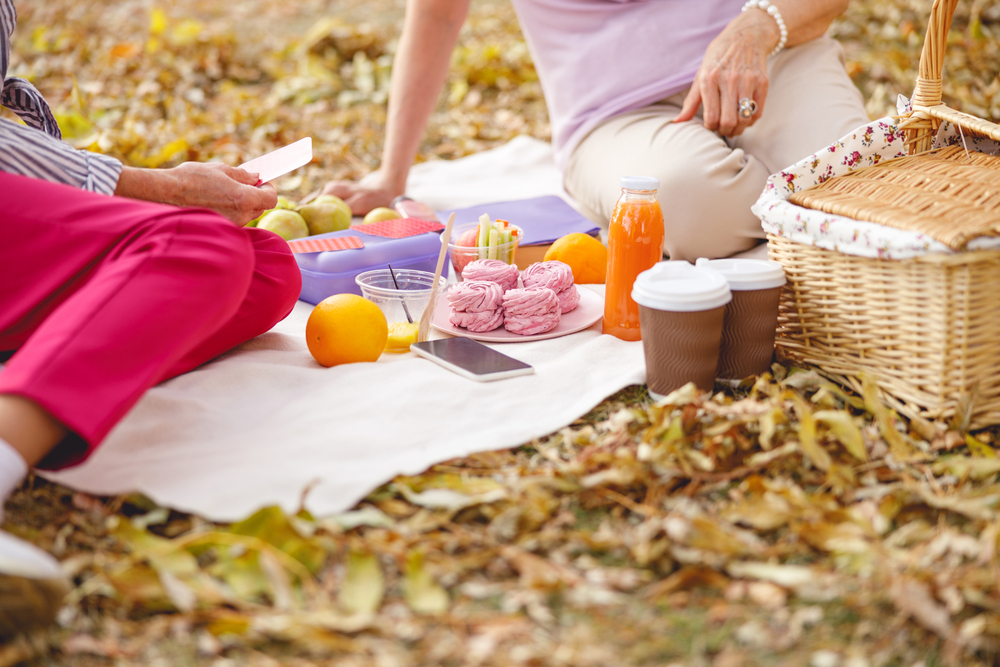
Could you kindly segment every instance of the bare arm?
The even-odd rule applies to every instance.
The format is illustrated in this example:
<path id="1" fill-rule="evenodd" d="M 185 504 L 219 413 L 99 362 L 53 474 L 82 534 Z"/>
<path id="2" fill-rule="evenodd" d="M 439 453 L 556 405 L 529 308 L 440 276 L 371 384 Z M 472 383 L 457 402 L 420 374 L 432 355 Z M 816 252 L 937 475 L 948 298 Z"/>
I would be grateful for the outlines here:
<path id="1" fill-rule="evenodd" d="M 147 169 L 123 167 L 114 195 L 180 206 L 200 207 L 212 209 L 239 225 L 245 224 L 276 204 L 277 198 L 274 188 L 269 184 L 254 188 L 259 176 L 221 163 L 202 163 L 190 162 L 171 169 Z"/>
<path id="2" fill-rule="evenodd" d="M 380 206 L 388 206 L 393 197 L 404 193 L 408 172 L 416 157 L 423 132 L 442 90 L 447 76 L 451 55 L 468 12 L 469 0 L 408 0 L 404 24 L 397 52 L 394 59 L 388 109 L 386 136 L 380 169 L 368 175 L 359 182 L 330 181 L 322 191 L 343 198 L 358 215 Z"/>
<path id="3" fill-rule="evenodd" d="M 825 34 L 834 20 L 847 10 L 849 0 L 814 0 L 806 2 L 791 0 L 777 0 L 771 3 L 777 6 L 786 24 L 788 31 L 788 37 L 786 48 L 795 46 L 815 39 Z M 778 44 L 776 39 L 772 48 Z M 763 14 L 759 9 L 757 13 Z"/>
<path id="4" fill-rule="evenodd" d="M 740 134 L 762 115 L 768 90 L 767 55 L 779 44 L 780 32 L 775 20 L 764 11 L 754 8 L 740 13 L 710 45 L 680 114 L 674 122 L 691 121 L 700 106 L 704 105 L 703 119 L 705 127 L 726 136 L 735 136 Z M 822 36 L 835 18 L 846 11 L 848 0 L 771 0 L 771 4 L 777 7 L 786 25 L 788 34 L 786 49 Z M 753 99 L 757 105 L 756 113 L 748 119 L 741 118 L 738 113 L 739 100 L 745 97 Z"/>

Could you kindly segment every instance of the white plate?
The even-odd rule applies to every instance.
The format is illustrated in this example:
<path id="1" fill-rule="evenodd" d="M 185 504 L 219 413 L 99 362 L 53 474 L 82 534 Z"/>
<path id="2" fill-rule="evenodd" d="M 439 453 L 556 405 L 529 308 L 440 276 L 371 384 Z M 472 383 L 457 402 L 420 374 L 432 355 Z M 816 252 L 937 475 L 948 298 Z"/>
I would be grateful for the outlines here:
<path id="1" fill-rule="evenodd" d="M 502 327 L 488 332 L 479 333 L 460 327 L 456 327 L 449 322 L 450 310 L 446 295 L 443 293 L 438 297 L 430 324 L 437 330 L 449 335 L 466 337 L 485 342 L 498 342 L 502 343 L 535 341 L 558 337 L 584 330 L 602 319 L 604 307 L 604 298 L 592 290 L 577 286 L 581 300 L 575 309 L 561 316 L 560 322 L 554 330 L 534 335 L 523 335 L 511 333 Z"/>

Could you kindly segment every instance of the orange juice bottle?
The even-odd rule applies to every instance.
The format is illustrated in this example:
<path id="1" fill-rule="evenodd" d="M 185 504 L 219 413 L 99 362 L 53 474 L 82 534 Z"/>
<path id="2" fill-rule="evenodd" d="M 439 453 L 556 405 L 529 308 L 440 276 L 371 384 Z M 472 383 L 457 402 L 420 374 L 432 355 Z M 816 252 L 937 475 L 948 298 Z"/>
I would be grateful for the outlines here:
<path id="1" fill-rule="evenodd" d="M 664 234 L 663 214 L 655 195 L 660 182 L 654 177 L 626 176 L 621 178 L 620 184 L 622 191 L 611 218 L 608 236 L 608 263 L 603 331 L 624 340 L 636 341 L 641 339 L 638 307 L 631 295 L 633 284 L 638 274 L 648 269 L 661 260 Z"/>

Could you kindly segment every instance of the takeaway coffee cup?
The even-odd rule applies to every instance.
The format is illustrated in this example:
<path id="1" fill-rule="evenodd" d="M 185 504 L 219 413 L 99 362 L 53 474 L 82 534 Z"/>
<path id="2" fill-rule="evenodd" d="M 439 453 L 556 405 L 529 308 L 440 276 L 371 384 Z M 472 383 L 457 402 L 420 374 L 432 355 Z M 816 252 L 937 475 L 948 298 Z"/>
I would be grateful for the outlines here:
<path id="1" fill-rule="evenodd" d="M 701 257 L 696 263 L 696 267 L 716 271 L 725 277 L 732 292 L 732 300 L 725 308 L 725 312 L 717 373 L 717 377 L 727 379 L 741 379 L 753 375 L 759 375 L 769 370 L 772 359 L 777 322 L 779 297 L 786 280 L 781 264 L 772 261 L 751 259 L 725 259 L 709 260 Z"/>
<path id="2" fill-rule="evenodd" d="M 721 274 L 707 269 L 696 267 L 685 261 L 664 261 L 639 274 L 634 284 L 631 297 L 638 303 L 649 393 L 657 400 L 691 381 L 704 390 L 711 390 L 714 386 L 725 307 L 732 297 L 728 284 Z"/>

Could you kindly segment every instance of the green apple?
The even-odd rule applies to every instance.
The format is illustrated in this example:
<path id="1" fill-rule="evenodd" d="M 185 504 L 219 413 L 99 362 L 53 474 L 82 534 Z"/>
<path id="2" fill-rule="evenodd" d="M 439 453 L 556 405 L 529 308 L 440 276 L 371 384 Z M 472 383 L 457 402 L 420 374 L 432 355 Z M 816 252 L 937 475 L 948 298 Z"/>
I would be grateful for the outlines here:
<path id="1" fill-rule="evenodd" d="M 321 195 L 308 204 L 301 206 L 298 211 L 304 219 L 308 227 L 310 235 L 320 234 L 347 229 L 351 224 L 352 212 L 348 204 L 336 196 L 330 195 Z"/>
<path id="2" fill-rule="evenodd" d="M 343 204 L 348 211 L 351 208 L 340 198 L 336 196 L 329 194 L 320 194 L 309 203 L 336 203 Z"/>
<path id="3" fill-rule="evenodd" d="M 275 209 L 295 210 L 297 209 L 297 205 L 284 196 L 279 195 L 277 198 L 277 204 Z"/>
<path id="4" fill-rule="evenodd" d="M 309 230 L 303 217 L 297 212 L 285 209 L 274 209 L 262 216 L 258 222 L 257 227 L 271 231 L 277 234 L 287 241 L 305 237 L 309 235 Z"/>
<path id="5" fill-rule="evenodd" d="M 372 210 L 364 216 L 363 224 L 368 224 L 381 221 L 400 218 L 400 214 L 391 208 L 383 207 L 379 207 Z"/>

